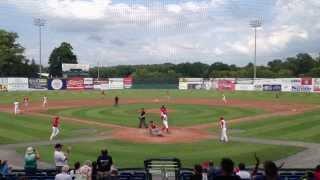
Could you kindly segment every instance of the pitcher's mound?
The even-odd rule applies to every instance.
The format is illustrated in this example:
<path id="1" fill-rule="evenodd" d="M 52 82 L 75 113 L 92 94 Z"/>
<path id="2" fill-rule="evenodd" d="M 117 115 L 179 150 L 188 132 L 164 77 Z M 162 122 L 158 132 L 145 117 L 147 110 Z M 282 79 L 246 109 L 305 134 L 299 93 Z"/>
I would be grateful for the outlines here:
<path id="1" fill-rule="evenodd" d="M 131 128 L 123 129 L 122 128 L 115 130 L 113 133 L 113 138 L 115 139 L 138 143 L 159 143 L 163 144 L 182 143 L 191 143 L 207 139 L 212 138 L 212 135 L 209 134 L 200 130 L 185 128 L 171 128 L 169 133 L 164 132 L 163 137 L 151 136 L 150 137 L 148 129 L 139 129 Z"/>

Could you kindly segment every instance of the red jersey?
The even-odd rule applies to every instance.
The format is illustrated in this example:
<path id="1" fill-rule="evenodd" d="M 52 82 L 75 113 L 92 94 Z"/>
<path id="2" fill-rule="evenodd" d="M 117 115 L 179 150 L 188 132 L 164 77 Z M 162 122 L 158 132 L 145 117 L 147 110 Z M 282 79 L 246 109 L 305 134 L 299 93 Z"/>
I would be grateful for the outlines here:
<path id="1" fill-rule="evenodd" d="M 167 114 L 167 109 L 165 107 L 161 107 L 160 109 L 161 115 L 164 114 L 168 115 Z"/>
<path id="2" fill-rule="evenodd" d="M 152 124 L 151 127 L 151 129 L 156 129 L 157 128 L 156 125 Z"/>
<path id="3" fill-rule="evenodd" d="M 57 117 L 53 119 L 52 124 L 53 127 L 59 127 L 59 122 L 60 124 L 59 119 L 58 117 Z"/>

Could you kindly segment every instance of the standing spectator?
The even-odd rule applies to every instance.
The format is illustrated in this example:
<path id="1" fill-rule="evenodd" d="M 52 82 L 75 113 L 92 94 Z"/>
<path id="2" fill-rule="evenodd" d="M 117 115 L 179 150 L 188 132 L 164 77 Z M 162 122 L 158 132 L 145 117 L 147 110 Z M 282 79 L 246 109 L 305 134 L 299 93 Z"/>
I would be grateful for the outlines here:
<path id="1" fill-rule="evenodd" d="M 80 171 L 79 170 L 81 165 L 80 162 L 76 162 L 74 165 L 74 169 L 70 171 L 70 175 L 72 176 L 72 179 L 77 180 L 81 179 L 80 178 Z"/>
<path id="2" fill-rule="evenodd" d="M 61 172 L 62 167 L 66 166 L 67 164 L 68 166 L 68 156 L 70 152 L 70 148 L 68 148 L 66 153 L 65 154 L 62 150 L 63 145 L 58 143 L 58 144 L 55 145 L 54 158 L 56 168 L 58 172 Z"/>
<path id="3" fill-rule="evenodd" d="M 270 161 L 265 161 L 264 164 L 264 170 L 265 172 L 263 176 L 257 176 L 253 179 L 258 180 L 280 180 L 280 177 L 278 173 L 278 168 L 274 162 Z"/>
<path id="4" fill-rule="evenodd" d="M 25 163 L 24 168 L 27 175 L 32 175 L 36 173 L 37 167 L 37 160 L 41 159 L 40 158 L 40 155 L 38 151 L 36 151 L 38 150 L 32 147 L 28 147 L 25 154 L 24 161 Z"/>
<path id="5" fill-rule="evenodd" d="M 218 175 L 218 171 L 214 166 L 214 165 L 213 161 L 209 161 L 207 175 L 208 173 L 208 180 L 212 180 Z"/>
<path id="6" fill-rule="evenodd" d="M 55 180 L 72 180 L 72 179 L 71 175 L 68 174 L 69 168 L 69 166 L 68 165 L 64 165 L 61 169 L 62 172 L 58 174 L 55 176 Z"/>
<path id="7" fill-rule="evenodd" d="M 221 174 L 214 179 L 218 180 L 222 180 L 226 179 L 231 180 L 241 180 L 239 176 L 235 175 L 233 171 L 234 169 L 234 163 L 231 159 L 227 158 L 223 158 L 220 165 L 221 170 Z"/>
<path id="8" fill-rule="evenodd" d="M 91 165 L 92 165 L 91 161 L 87 160 L 88 161 L 85 161 L 83 166 L 79 169 L 80 175 L 80 180 L 91 180 L 92 178 L 92 169 Z"/>
<path id="9" fill-rule="evenodd" d="M 193 172 L 193 176 L 192 174 L 191 180 L 202 180 L 203 176 L 202 178 L 202 172 L 203 170 L 201 165 L 197 164 L 194 166 Z"/>
<path id="10" fill-rule="evenodd" d="M 109 150 L 105 149 L 101 151 L 101 155 L 97 158 L 97 167 L 98 165 L 97 171 L 98 179 L 103 179 L 109 177 L 110 173 L 111 166 L 113 165 L 113 161 L 111 156 L 109 156 L 108 151 Z"/>
<path id="11" fill-rule="evenodd" d="M 246 170 L 245 164 L 243 163 L 239 163 L 238 167 L 239 169 L 239 171 L 235 174 L 237 175 L 242 179 L 251 179 L 251 176 L 249 172 L 247 171 Z"/>

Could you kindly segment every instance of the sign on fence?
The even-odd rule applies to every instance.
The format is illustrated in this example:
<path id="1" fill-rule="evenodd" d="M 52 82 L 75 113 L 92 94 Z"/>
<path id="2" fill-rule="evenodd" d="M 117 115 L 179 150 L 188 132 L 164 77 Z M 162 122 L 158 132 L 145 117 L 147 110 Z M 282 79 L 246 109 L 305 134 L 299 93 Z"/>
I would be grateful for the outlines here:
<path id="1" fill-rule="evenodd" d="M 93 89 L 94 87 L 94 85 L 93 78 L 85 78 L 83 79 L 84 83 L 84 88 L 87 89 Z"/>
<path id="2" fill-rule="evenodd" d="M 263 85 L 263 91 L 281 91 L 281 85 L 270 85 L 267 84 Z"/>
<path id="3" fill-rule="evenodd" d="M 67 81 L 67 89 L 70 90 L 79 90 L 84 89 L 84 79 L 80 77 L 71 77 L 73 78 L 69 78 Z"/>
<path id="4" fill-rule="evenodd" d="M 29 80 L 29 88 L 32 89 L 47 89 L 47 83 L 48 85 L 47 80 L 47 79 L 31 78 Z"/>
<path id="5" fill-rule="evenodd" d="M 51 90 L 62 90 L 67 88 L 67 81 L 64 79 L 49 79 L 48 82 L 48 89 Z"/>
<path id="6" fill-rule="evenodd" d="M 313 92 L 313 86 L 311 85 L 299 85 L 295 86 L 292 86 L 292 92 Z"/>

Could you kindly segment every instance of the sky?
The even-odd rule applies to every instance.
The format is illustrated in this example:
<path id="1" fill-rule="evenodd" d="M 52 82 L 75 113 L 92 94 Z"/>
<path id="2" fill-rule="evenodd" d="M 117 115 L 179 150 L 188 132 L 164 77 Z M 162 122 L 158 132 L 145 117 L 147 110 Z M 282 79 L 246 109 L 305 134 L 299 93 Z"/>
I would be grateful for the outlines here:
<path id="1" fill-rule="evenodd" d="M 42 31 L 43 64 L 47 65 L 48 58 L 52 50 L 63 42 L 70 42 L 78 59 L 79 63 L 88 64 L 92 66 L 100 65 L 109 66 L 129 64 L 144 64 L 194 62 L 201 62 L 211 64 L 217 61 L 241 66 L 253 61 L 254 47 L 254 31 L 248 24 L 253 20 L 261 20 L 262 26 L 257 29 L 257 64 L 265 64 L 272 59 L 282 59 L 289 56 L 294 56 L 298 53 L 303 52 L 309 53 L 315 56 L 319 54 L 320 50 L 320 0 L 0 0 L 0 29 L 17 32 L 19 36 L 18 41 L 26 48 L 25 55 L 39 63 L 39 46 L 38 29 L 33 23 L 35 18 L 44 18 L 46 23 Z"/>

